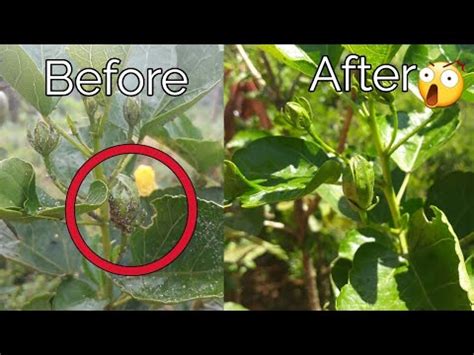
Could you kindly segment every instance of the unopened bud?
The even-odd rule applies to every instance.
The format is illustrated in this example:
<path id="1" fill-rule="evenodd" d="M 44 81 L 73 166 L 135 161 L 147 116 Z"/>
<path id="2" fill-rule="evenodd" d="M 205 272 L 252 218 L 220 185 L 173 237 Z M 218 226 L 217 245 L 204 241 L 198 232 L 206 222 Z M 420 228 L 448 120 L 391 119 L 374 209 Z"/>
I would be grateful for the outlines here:
<path id="1" fill-rule="evenodd" d="M 312 124 L 312 119 L 310 114 L 306 108 L 298 102 L 292 101 L 285 104 L 285 117 L 288 123 L 294 127 L 300 129 L 308 129 Z"/>
<path id="2" fill-rule="evenodd" d="M 128 97 L 125 102 L 125 103 L 123 107 L 123 114 L 125 119 L 130 127 L 133 127 L 137 125 L 140 120 L 141 104 L 140 100 L 138 98 L 134 97 Z"/>
<path id="3" fill-rule="evenodd" d="M 348 200 L 352 208 L 358 211 L 368 211 L 373 204 L 374 194 L 375 177 L 373 165 L 363 157 L 358 155 L 352 157 L 349 163 L 344 170 L 343 175 L 343 191 L 345 196 Z"/>
<path id="4" fill-rule="evenodd" d="M 54 128 L 43 121 L 38 121 L 33 131 L 29 131 L 27 135 L 28 140 L 34 149 L 40 154 L 45 157 L 50 155 L 56 148 L 59 142 L 59 136 Z"/>

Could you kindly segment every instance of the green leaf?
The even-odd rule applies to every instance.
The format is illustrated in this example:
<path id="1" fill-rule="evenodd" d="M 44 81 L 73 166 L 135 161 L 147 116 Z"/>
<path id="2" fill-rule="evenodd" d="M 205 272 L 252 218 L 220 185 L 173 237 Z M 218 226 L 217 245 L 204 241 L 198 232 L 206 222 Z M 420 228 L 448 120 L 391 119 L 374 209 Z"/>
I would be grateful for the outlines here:
<path id="1" fill-rule="evenodd" d="M 212 168 L 221 165 L 224 155 L 224 150 L 222 142 L 215 141 L 203 140 L 200 132 L 187 117 L 179 117 L 173 121 L 169 122 L 163 127 L 161 127 L 153 132 L 149 132 L 148 135 L 158 140 L 174 151 L 190 164 L 194 168 L 201 173 L 206 173 Z"/>
<path id="2" fill-rule="evenodd" d="M 43 293 L 35 296 L 24 305 L 23 304 L 22 310 L 51 310 L 52 308 L 52 298 L 53 298 L 55 294 L 50 292 L 46 292 L 48 293 Z"/>
<path id="3" fill-rule="evenodd" d="M 46 116 L 52 111 L 57 100 L 45 95 L 45 80 L 41 71 L 37 65 L 21 46 L 15 45 L 0 45 L 0 75 L 29 103 L 39 111 L 42 115 Z"/>
<path id="4" fill-rule="evenodd" d="M 31 164 L 17 158 L 11 158 L 0 162 L 0 183 L 4 187 L 0 192 L 0 218 L 8 220 L 20 220 L 24 222 L 42 218 L 64 219 L 64 202 L 55 201 L 45 196 L 40 203 L 36 190 L 35 181 L 35 173 Z M 77 214 L 87 213 L 96 209 L 102 205 L 106 201 L 108 193 L 108 187 L 101 181 L 95 181 L 90 186 L 89 192 L 85 201 L 76 204 L 76 210 Z"/>
<path id="5" fill-rule="evenodd" d="M 466 236 L 474 231 L 474 209 L 471 207 L 474 206 L 474 173 L 470 172 L 463 172 L 457 171 L 449 174 L 440 179 L 433 185 L 430 188 L 427 195 L 426 207 L 435 206 L 442 210 L 447 217 L 457 235 L 461 238 Z"/>
<path id="6" fill-rule="evenodd" d="M 224 306 L 224 310 L 229 311 L 244 311 L 248 310 L 248 309 L 240 304 L 232 302 L 225 302 Z"/>
<path id="7" fill-rule="evenodd" d="M 67 278 L 60 284 L 53 299 L 52 305 L 54 310 L 102 310 L 108 302 L 106 300 L 97 300 L 97 291 L 84 281 L 72 278 Z"/>
<path id="8" fill-rule="evenodd" d="M 435 217 L 429 222 L 421 209 L 411 217 L 407 236 L 409 253 L 408 260 L 401 257 L 387 246 L 375 242 L 363 244 L 355 254 L 349 278 L 349 284 L 343 287 L 337 301 L 337 309 L 398 310 L 408 309 L 415 310 L 471 310 L 471 303 L 469 296 L 472 291 L 461 250 L 456 236 L 445 216 L 438 208 L 432 207 Z"/>
<path id="9" fill-rule="evenodd" d="M 338 253 L 338 257 L 331 263 L 331 277 L 337 296 L 339 293 L 343 286 L 346 285 L 349 279 L 349 273 L 352 267 L 352 263 L 355 254 L 360 247 L 365 244 L 375 242 L 390 247 L 392 243 L 389 237 L 371 228 L 362 228 L 348 231 L 344 238 L 340 243 Z"/>
<path id="10" fill-rule="evenodd" d="M 108 188 L 106 184 L 102 181 L 96 180 L 90 186 L 89 191 L 86 197 L 85 201 L 76 204 L 76 214 L 81 214 L 93 211 L 103 205 L 107 200 L 108 192 Z M 46 217 L 51 218 L 60 219 L 64 218 L 64 213 L 65 209 L 64 205 L 60 206 L 50 207 L 46 206 L 40 207 L 40 209 L 35 216 L 42 217 Z M 57 202 L 57 204 L 61 204 L 61 202 Z"/>
<path id="11" fill-rule="evenodd" d="M 427 109 L 424 113 L 419 113 L 413 112 L 408 114 L 404 112 L 398 112 L 399 128 L 395 142 L 397 142 L 433 115 L 439 116 L 426 127 L 422 129 L 394 152 L 391 157 L 403 172 L 412 172 L 423 164 L 426 160 L 437 152 L 441 146 L 449 140 L 454 134 L 460 123 L 458 117 L 460 108 L 456 105 L 449 108 L 434 112 Z M 378 117 L 378 124 L 380 128 L 383 139 L 388 144 L 393 130 L 392 123 L 385 117 Z"/>
<path id="12" fill-rule="evenodd" d="M 474 73 L 468 73 L 463 76 L 464 82 L 464 90 L 461 98 L 466 101 L 472 103 L 474 102 Z"/>
<path id="13" fill-rule="evenodd" d="M 271 135 L 268 131 L 259 130 L 255 129 L 247 129 L 245 130 L 241 130 L 236 133 L 233 137 L 226 145 L 226 149 L 239 149 L 244 147 L 251 142 L 260 138 L 267 137 Z"/>
<path id="14" fill-rule="evenodd" d="M 199 188 L 195 189 L 197 197 L 203 200 L 211 201 L 221 205 L 223 204 L 223 191 L 222 187 L 210 187 L 206 188 Z M 176 197 L 177 196 L 184 196 L 184 191 L 182 186 L 167 187 L 169 188 L 155 190 L 147 199 L 147 200 L 151 202 L 158 198 L 162 197 L 167 195 Z"/>
<path id="15" fill-rule="evenodd" d="M 323 45 L 299 45 L 300 48 L 307 53 L 308 56 L 312 59 L 314 63 L 320 63 L 321 57 L 325 55 L 329 56 L 331 63 L 335 66 L 339 61 L 343 51 L 343 47 L 340 45 L 331 44 L 327 45 Z"/>
<path id="16" fill-rule="evenodd" d="M 352 268 L 349 275 L 349 283 L 343 287 L 336 301 L 336 308 L 339 310 L 404 310 L 409 309 L 405 301 L 401 299 L 402 295 L 413 295 L 414 293 L 418 296 L 422 291 L 418 289 L 419 292 L 413 292 L 417 287 L 417 283 L 411 282 L 414 277 L 408 270 L 407 262 L 402 259 L 392 250 L 382 245 L 373 242 L 362 245 L 357 251 L 354 257 Z"/>
<path id="17" fill-rule="evenodd" d="M 148 131 L 153 130 L 154 127 L 161 126 L 170 121 L 191 107 L 203 97 L 222 80 L 222 70 L 223 50 L 222 46 L 216 45 L 177 45 L 171 47 L 171 54 L 169 50 L 166 55 L 167 61 L 171 63 L 166 69 L 173 67 L 179 68 L 187 74 L 189 84 L 185 93 L 178 97 L 172 97 L 156 90 L 155 97 L 142 96 L 142 100 L 151 108 L 151 114 L 145 120 L 145 124 L 140 131 L 142 136 L 146 135 Z M 140 69 L 145 66 L 152 67 L 157 67 L 156 63 L 162 62 L 162 55 L 161 46 L 141 46 L 141 49 L 134 55 L 135 45 L 130 59 L 130 63 L 135 62 L 139 64 L 136 68 Z M 146 63 L 142 62 L 146 59 Z"/>
<path id="18" fill-rule="evenodd" d="M 121 63 L 115 66 L 117 69 L 123 67 L 129 53 L 130 47 L 129 45 L 71 45 L 66 48 L 67 52 L 76 65 L 81 68 L 92 68 L 101 73 L 109 59 L 115 58 L 120 59 Z M 102 73 L 103 83 L 101 86 L 101 90 L 95 97 L 105 102 L 105 78 Z M 116 84 L 111 87 L 116 88 Z"/>
<path id="19" fill-rule="evenodd" d="M 324 184 L 317 188 L 316 192 L 322 199 L 326 203 L 337 213 L 340 215 L 359 222 L 359 217 L 358 213 L 353 210 L 350 206 L 347 199 L 344 195 L 341 185 Z"/>
<path id="20" fill-rule="evenodd" d="M 395 55 L 398 51 L 402 45 L 395 45 L 391 44 L 387 45 L 355 45 L 351 44 L 349 45 L 344 45 L 342 46 L 351 53 L 362 55 L 366 57 L 366 63 L 372 65 L 372 71 L 378 66 L 382 64 L 389 64 Z"/>
<path id="21" fill-rule="evenodd" d="M 11 223 L 7 226 L 3 221 L 0 221 L 0 255 L 30 267 L 43 273 L 58 275 L 72 274 L 76 273 L 80 270 L 81 260 L 81 256 L 70 237 L 65 224 L 61 222 L 49 221 L 34 221 L 26 224 L 17 222 Z"/>
<path id="22" fill-rule="evenodd" d="M 436 207 L 431 207 L 435 217 L 429 222 L 421 209 L 411 217 L 407 238 L 408 242 L 410 266 L 414 270 L 423 286 L 432 306 L 437 309 L 465 309 L 470 308 L 467 292 L 471 290 L 469 278 L 465 266 L 463 255 L 456 235 L 444 213 Z"/>
<path id="23" fill-rule="evenodd" d="M 467 258 L 465 263 L 466 267 L 466 270 L 469 276 L 470 281 L 471 285 L 470 298 L 472 301 L 474 298 L 474 255 L 472 255 Z"/>
<path id="24" fill-rule="evenodd" d="M 279 61 L 288 66 L 308 76 L 314 76 L 317 66 L 304 50 L 295 45 L 258 45 L 257 47 L 261 49 L 272 56 Z"/>
<path id="25" fill-rule="evenodd" d="M 114 282 L 125 292 L 138 300 L 165 303 L 176 303 L 196 299 L 223 297 L 223 267 L 222 263 L 223 247 L 223 208 L 212 202 L 198 200 L 198 221 L 192 240 L 178 259 L 164 269 L 150 275 L 135 277 L 113 276 Z M 186 198 L 165 196 L 152 201 L 156 212 L 152 225 L 148 228 L 142 228 L 134 232 L 130 239 L 130 246 L 134 263 L 141 264 L 153 261 L 167 253 L 175 245 L 183 230 L 186 218 Z"/>
<path id="26" fill-rule="evenodd" d="M 230 178 L 231 187 L 229 193 L 229 198 L 238 193 L 243 207 L 256 207 L 261 205 L 299 198 L 312 192 L 321 185 L 325 183 L 335 183 L 339 178 L 342 170 L 341 165 L 337 160 L 328 158 L 314 143 L 296 138 L 280 136 L 261 138 L 254 141 L 244 148 L 235 152 L 233 156 L 234 165 L 227 163 L 227 174 Z"/>
<path id="27" fill-rule="evenodd" d="M 428 66 L 430 62 L 436 62 L 440 61 L 451 62 L 457 59 L 460 52 L 460 50 L 454 46 L 448 45 L 410 45 L 404 56 L 404 64 L 416 64 L 418 68 L 418 71 Z M 417 75 L 412 75 L 412 73 L 409 77 L 409 81 L 413 84 L 417 84 L 419 79 Z"/>
<path id="28" fill-rule="evenodd" d="M 0 190 L 0 218 L 4 218 L 8 217 L 9 210 L 20 211 L 33 211 L 39 207 L 39 203 L 35 188 L 35 174 L 31 164 L 17 158 L 10 158 L 0 162 L 0 186 L 2 186 Z"/>
<path id="29" fill-rule="evenodd" d="M 51 155 L 55 174 L 59 181 L 68 186 L 79 168 L 85 163 L 85 159 L 81 152 L 80 152 L 68 142 L 63 139 L 55 150 Z M 105 126 L 105 130 L 106 134 L 102 137 L 101 146 L 105 148 L 119 144 L 127 141 L 126 135 L 121 128 L 108 121 Z M 102 163 L 105 169 L 106 175 L 109 175 L 116 166 L 119 158 L 118 157 L 109 159 Z M 79 132 L 84 139 L 86 144 L 92 147 L 92 143 L 90 140 L 89 127 L 80 127 Z M 82 184 L 82 188 L 89 188 L 93 181 L 93 174 L 89 174 Z"/>
<path id="30" fill-rule="evenodd" d="M 225 180 L 224 189 L 224 197 L 226 201 L 232 201 L 246 192 L 255 188 L 257 188 L 256 185 L 247 180 L 242 174 L 236 165 L 232 161 L 224 160 L 224 182 Z"/>

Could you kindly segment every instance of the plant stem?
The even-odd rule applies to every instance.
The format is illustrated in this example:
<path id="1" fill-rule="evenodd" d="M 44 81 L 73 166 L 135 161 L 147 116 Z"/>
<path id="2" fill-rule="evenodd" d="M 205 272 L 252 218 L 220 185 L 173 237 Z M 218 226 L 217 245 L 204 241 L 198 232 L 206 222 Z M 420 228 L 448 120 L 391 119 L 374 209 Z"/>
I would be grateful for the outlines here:
<path id="1" fill-rule="evenodd" d="M 342 130 L 341 130 L 338 144 L 337 151 L 341 155 L 345 149 L 348 133 L 350 128 L 354 113 L 354 108 L 350 105 L 347 109 L 344 119 Z M 351 98 L 354 99 L 355 97 L 355 92 L 351 92 Z M 353 102 L 352 99 L 351 102 Z"/>
<path id="2" fill-rule="evenodd" d="M 79 150 L 86 158 L 88 158 L 93 154 L 88 150 L 80 143 L 73 138 L 72 137 L 69 133 L 58 125 L 48 116 L 43 116 L 43 119 L 51 126 L 67 141 L 73 146 Z"/>
<path id="3" fill-rule="evenodd" d="M 326 151 L 326 153 L 331 153 L 337 156 L 340 156 L 340 154 L 334 149 L 323 141 L 318 135 L 314 133 L 313 129 L 311 127 L 306 130 L 311 137 L 322 149 Z"/>
<path id="4" fill-rule="evenodd" d="M 54 169 L 49 155 L 43 157 L 44 162 L 48 175 L 51 179 L 54 184 L 62 193 L 66 195 L 68 190 L 68 188 L 61 182 L 60 182 L 55 173 Z"/>
<path id="5" fill-rule="evenodd" d="M 405 136 L 399 141 L 391 147 L 387 154 L 389 156 L 394 153 L 397 149 L 405 143 L 411 138 L 437 118 L 438 118 L 438 114 L 434 113 L 431 116 L 421 124 L 415 128 Z"/>
<path id="6" fill-rule="evenodd" d="M 109 309 L 111 308 L 115 308 L 127 303 L 128 302 L 133 298 L 130 295 L 126 294 L 121 294 L 115 302 L 109 304 L 107 308 Z"/>
<path id="7" fill-rule="evenodd" d="M 126 247 L 128 246 L 129 234 L 125 233 L 122 233 L 121 241 L 117 255 L 116 259 L 114 261 L 115 263 L 119 262 L 124 252 Z"/>
<path id="8" fill-rule="evenodd" d="M 101 231 L 101 237 L 104 256 L 105 260 L 111 260 L 111 245 L 109 225 L 110 217 L 109 203 L 105 202 L 100 208 L 100 215 L 102 222 L 100 227 Z M 100 142 L 103 132 L 104 121 L 107 120 L 108 111 L 107 109 L 100 121 L 96 131 L 92 133 L 94 152 L 96 153 L 100 151 Z M 113 296 L 113 288 L 111 278 L 103 271 L 101 277 L 104 296 L 108 299 L 111 300 Z M 94 170 L 94 175 L 97 180 L 101 180 L 105 183 L 107 183 L 107 179 L 105 175 L 103 165 L 99 164 Z"/>
<path id="9" fill-rule="evenodd" d="M 243 47 L 242 45 L 236 45 L 235 47 L 242 58 L 250 73 L 254 78 L 259 89 L 261 89 L 266 86 L 266 83 L 262 76 L 250 59 L 247 53 Z"/>
<path id="10" fill-rule="evenodd" d="M 406 173 L 406 174 L 403 181 L 401 186 L 397 194 L 397 203 L 400 204 L 404 194 L 408 185 L 409 180 L 411 176 L 411 173 Z"/>
<path id="11" fill-rule="evenodd" d="M 399 228 L 401 223 L 401 218 L 399 208 L 394 190 L 393 185 L 389 163 L 389 155 L 385 152 L 380 133 L 376 121 L 374 100 L 369 100 L 369 115 L 368 119 L 373 138 L 382 169 L 384 182 L 383 189 L 391 214 L 395 228 Z"/>
<path id="12" fill-rule="evenodd" d="M 363 210 L 365 211 L 359 211 L 359 216 L 361 220 L 361 221 L 365 226 L 368 225 L 369 222 L 368 219 L 367 211 Z"/>
<path id="13" fill-rule="evenodd" d="M 307 250 L 303 250 L 303 261 L 304 275 L 306 287 L 308 294 L 308 298 L 309 306 L 311 310 L 321 310 L 319 295 L 317 287 L 316 276 L 316 270 L 313 263 L 313 259 Z"/>
<path id="14" fill-rule="evenodd" d="M 398 132 L 398 113 L 395 106 L 392 101 L 392 103 L 390 103 L 390 109 L 393 116 L 393 128 L 392 132 L 391 139 L 386 149 L 386 151 L 390 151 L 391 148 L 395 142 Z"/>
<path id="15" fill-rule="evenodd" d="M 109 178 L 109 181 L 110 187 L 113 187 L 115 180 L 119 174 L 123 171 L 130 162 L 133 157 L 134 156 L 130 154 L 128 155 L 123 155 L 120 159 L 120 160 L 111 174 Z"/>
<path id="16" fill-rule="evenodd" d="M 321 306 L 317 284 L 317 274 L 314 266 L 313 259 L 304 244 L 308 222 L 309 215 L 305 212 L 302 199 L 298 199 L 294 201 L 294 213 L 297 230 L 297 242 L 299 243 L 303 256 L 303 260 L 304 280 L 307 292 L 308 300 L 308 306 L 310 310 L 321 310 Z"/>
<path id="17" fill-rule="evenodd" d="M 463 247 L 467 246 L 473 242 L 474 242 L 474 232 L 471 232 L 471 233 L 461 239 L 460 238 L 460 243 L 461 247 Z"/>

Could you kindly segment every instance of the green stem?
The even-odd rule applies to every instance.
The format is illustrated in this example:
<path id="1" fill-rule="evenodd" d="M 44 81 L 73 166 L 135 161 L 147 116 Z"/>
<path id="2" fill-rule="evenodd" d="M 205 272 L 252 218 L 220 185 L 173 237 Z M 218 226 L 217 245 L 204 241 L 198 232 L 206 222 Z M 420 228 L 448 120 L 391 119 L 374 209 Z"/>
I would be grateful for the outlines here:
<path id="1" fill-rule="evenodd" d="M 398 118 L 398 113 L 395 106 L 392 101 L 392 103 L 390 103 L 390 109 L 393 116 L 393 128 L 392 132 L 391 139 L 386 149 L 386 151 L 390 151 L 391 148 L 395 142 L 398 132 L 398 123 L 399 125 Z"/>
<path id="2" fill-rule="evenodd" d="M 100 226 L 101 232 L 101 239 L 103 248 L 104 258 L 107 260 L 111 260 L 111 242 L 109 226 L 110 216 L 109 203 L 107 202 L 100 207 L 100 216 L 103 221 Z M 94 151 L 96 153 L 100 151 L 100 142 L 102 137 L 104 124 L 103 122 L 107 120 L 108 110 L 106 110 L 103 117 L 101 119 L 97 128 L 92 134 Z M 112 282 L 109 276 L 102 272 L 101 277 L 103 293 L 107 299 L 111 300 L 113 296 L 113 289 Z M 94 175 L 97 180 L 101 180 L 107 184 L 107 180 L 103 166 L 104 165 L 99 164 L 94 170 Z"/>
<path id="3" fill-rule="evenodd" d="M 392 154 L 401 146 L 405 143 L 411 138 L 428 125 L 435 120 L 439 116 L 435 113 L 433 113 L 430 117 L 421 124 L 415 128 L 411 131 L 399 141 L 390 148 L 387 154 L 390 156 Z"/>
<path id="4" fill-rule="evenodd" d="M 473 232 L 469 234 L 461 239 L 460 238 L 460 243 L 461 247 L 465 247 L 474 242 L 474 232 Z"/>
<path id="5" fill-rule="evenodd" d="M 110 187 L 113 187 L 115 181 L 117 177 L 127 166 L 130 162 L 133 157 L 133 155 L 123 155 L 113 171 L 112 172 L 109 178 L 109 181 Z"/>
<path id="6" fill-rule="evenodd" d="M 64 184 L 60 182 L 56 175 L 54 171 L 53 165 L 49 155 L 43 157 L 45 166 L 48 174 L 54 184 L 62 193 L 66 195 L 68 190 L 68 189 Z"/>
<path id="7" fill-rule="evenodd" d="M 359 216 L 364 226 L 367 226 L 369 222 L 368 219 L 367 211 L 359 211 Z"/>
<path id="8" fill-rule="evenodd" d="M 383 189 L 391 214 L 395 228 L 399 228 L 401 223 L 401 217 L 393 185 L 389 163 L 389 155 L 385 152 L 380 133 L 376 122 L 375 107 L 373 100 L 369 100 L 369 112 L 370 114 L 368 118 L 370 127 L 375 145 L 382 169 L 384 182 Z"/>
<path id="9" fill-rule="evenodd" d="M 127 303 L 128 302 L 133 298 L 131 296 L 126 294 L 123 294 L 119 296 L 119 297 L 116 301 L 110 304 L 109 305 L 107 308 L 115 308 Z"/>
<path id="10" fill-rule="evenodd" d="M 114 261 L 115 263 L 119 262 L 127 246 L 128 246 L 129 234 L 125 233 L 123 233 L 122 236 L 121 241 L 117 255 L 116 259 Z"/>
<path id="11" fill-rule="evenodd" d="M 346 162 L 348 162 L 348 160 L 334 149 L 323 141 L 318 135 L 314 133 L 312 128 L 311 127 L 307 129 L 308 133 L 315 142 L 317 144 L 327 153 L 331 153 L 338 157 Z"/>
<path id="12" fill-rule="evenodd" d="M 91 156 L 92 156 L 92 152 L 91 152 L 85 148 L 82 144 L 77 141 L 65 130 L 58 125 L 48 116 L 43 116 L 43 119 L 51 126 L 67 141 L 73 146 L 79 150 L 87 159 Z"/>
<path id="13" fill-rule="evenodd" d="M 400 204 L 404 194 L 408 185 L 409 180 L 411 176 L 411 174 L 410 173 L 406 173 L 406 174 L 403 181 L 401 186 L 397 194 L 397 203 Z"/>

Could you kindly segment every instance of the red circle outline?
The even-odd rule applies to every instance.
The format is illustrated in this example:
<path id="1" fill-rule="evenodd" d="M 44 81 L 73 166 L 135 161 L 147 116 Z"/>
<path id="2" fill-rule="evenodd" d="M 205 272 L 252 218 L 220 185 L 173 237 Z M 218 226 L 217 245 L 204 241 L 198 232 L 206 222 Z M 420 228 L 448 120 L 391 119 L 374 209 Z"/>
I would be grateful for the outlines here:
<path id="1" fill-rule="evenodd" d="M 174 261 L 184 250 L 191 240 L 196 227 L 198 212 L 196 192 L 190 178 L 180 164 L 175 161 L 172 157 L 158 149 L 143 145 L 137 144 L 124 144 L 107 148 L 90 157 L 78 170 L 72 180 L 67 193 L 65 203 L 65 218 L 67 227 L 73 242 L 84 257 L 98 267 L 110 273 L 126 276 L 136 276 L 145 275 L 162 269 Z M 187 218 L 185 227 L 182 235 L 179 240 L 171 250 L 165 255 L 159 259 L 146 264 L 133 266 L 127 266 L 113 263 L 103 258 L 94 252 L 86 243 L 80 232 L 76 221 L 75 208 L 75 204 L 79 190 L 84 180 L 87 176 L 97 165 L 110 158 L 125 154 L 135 154 L 144 155 L 156 159 L 168 167 L 179 180 L 185 192 L 187 203 Z"/>

